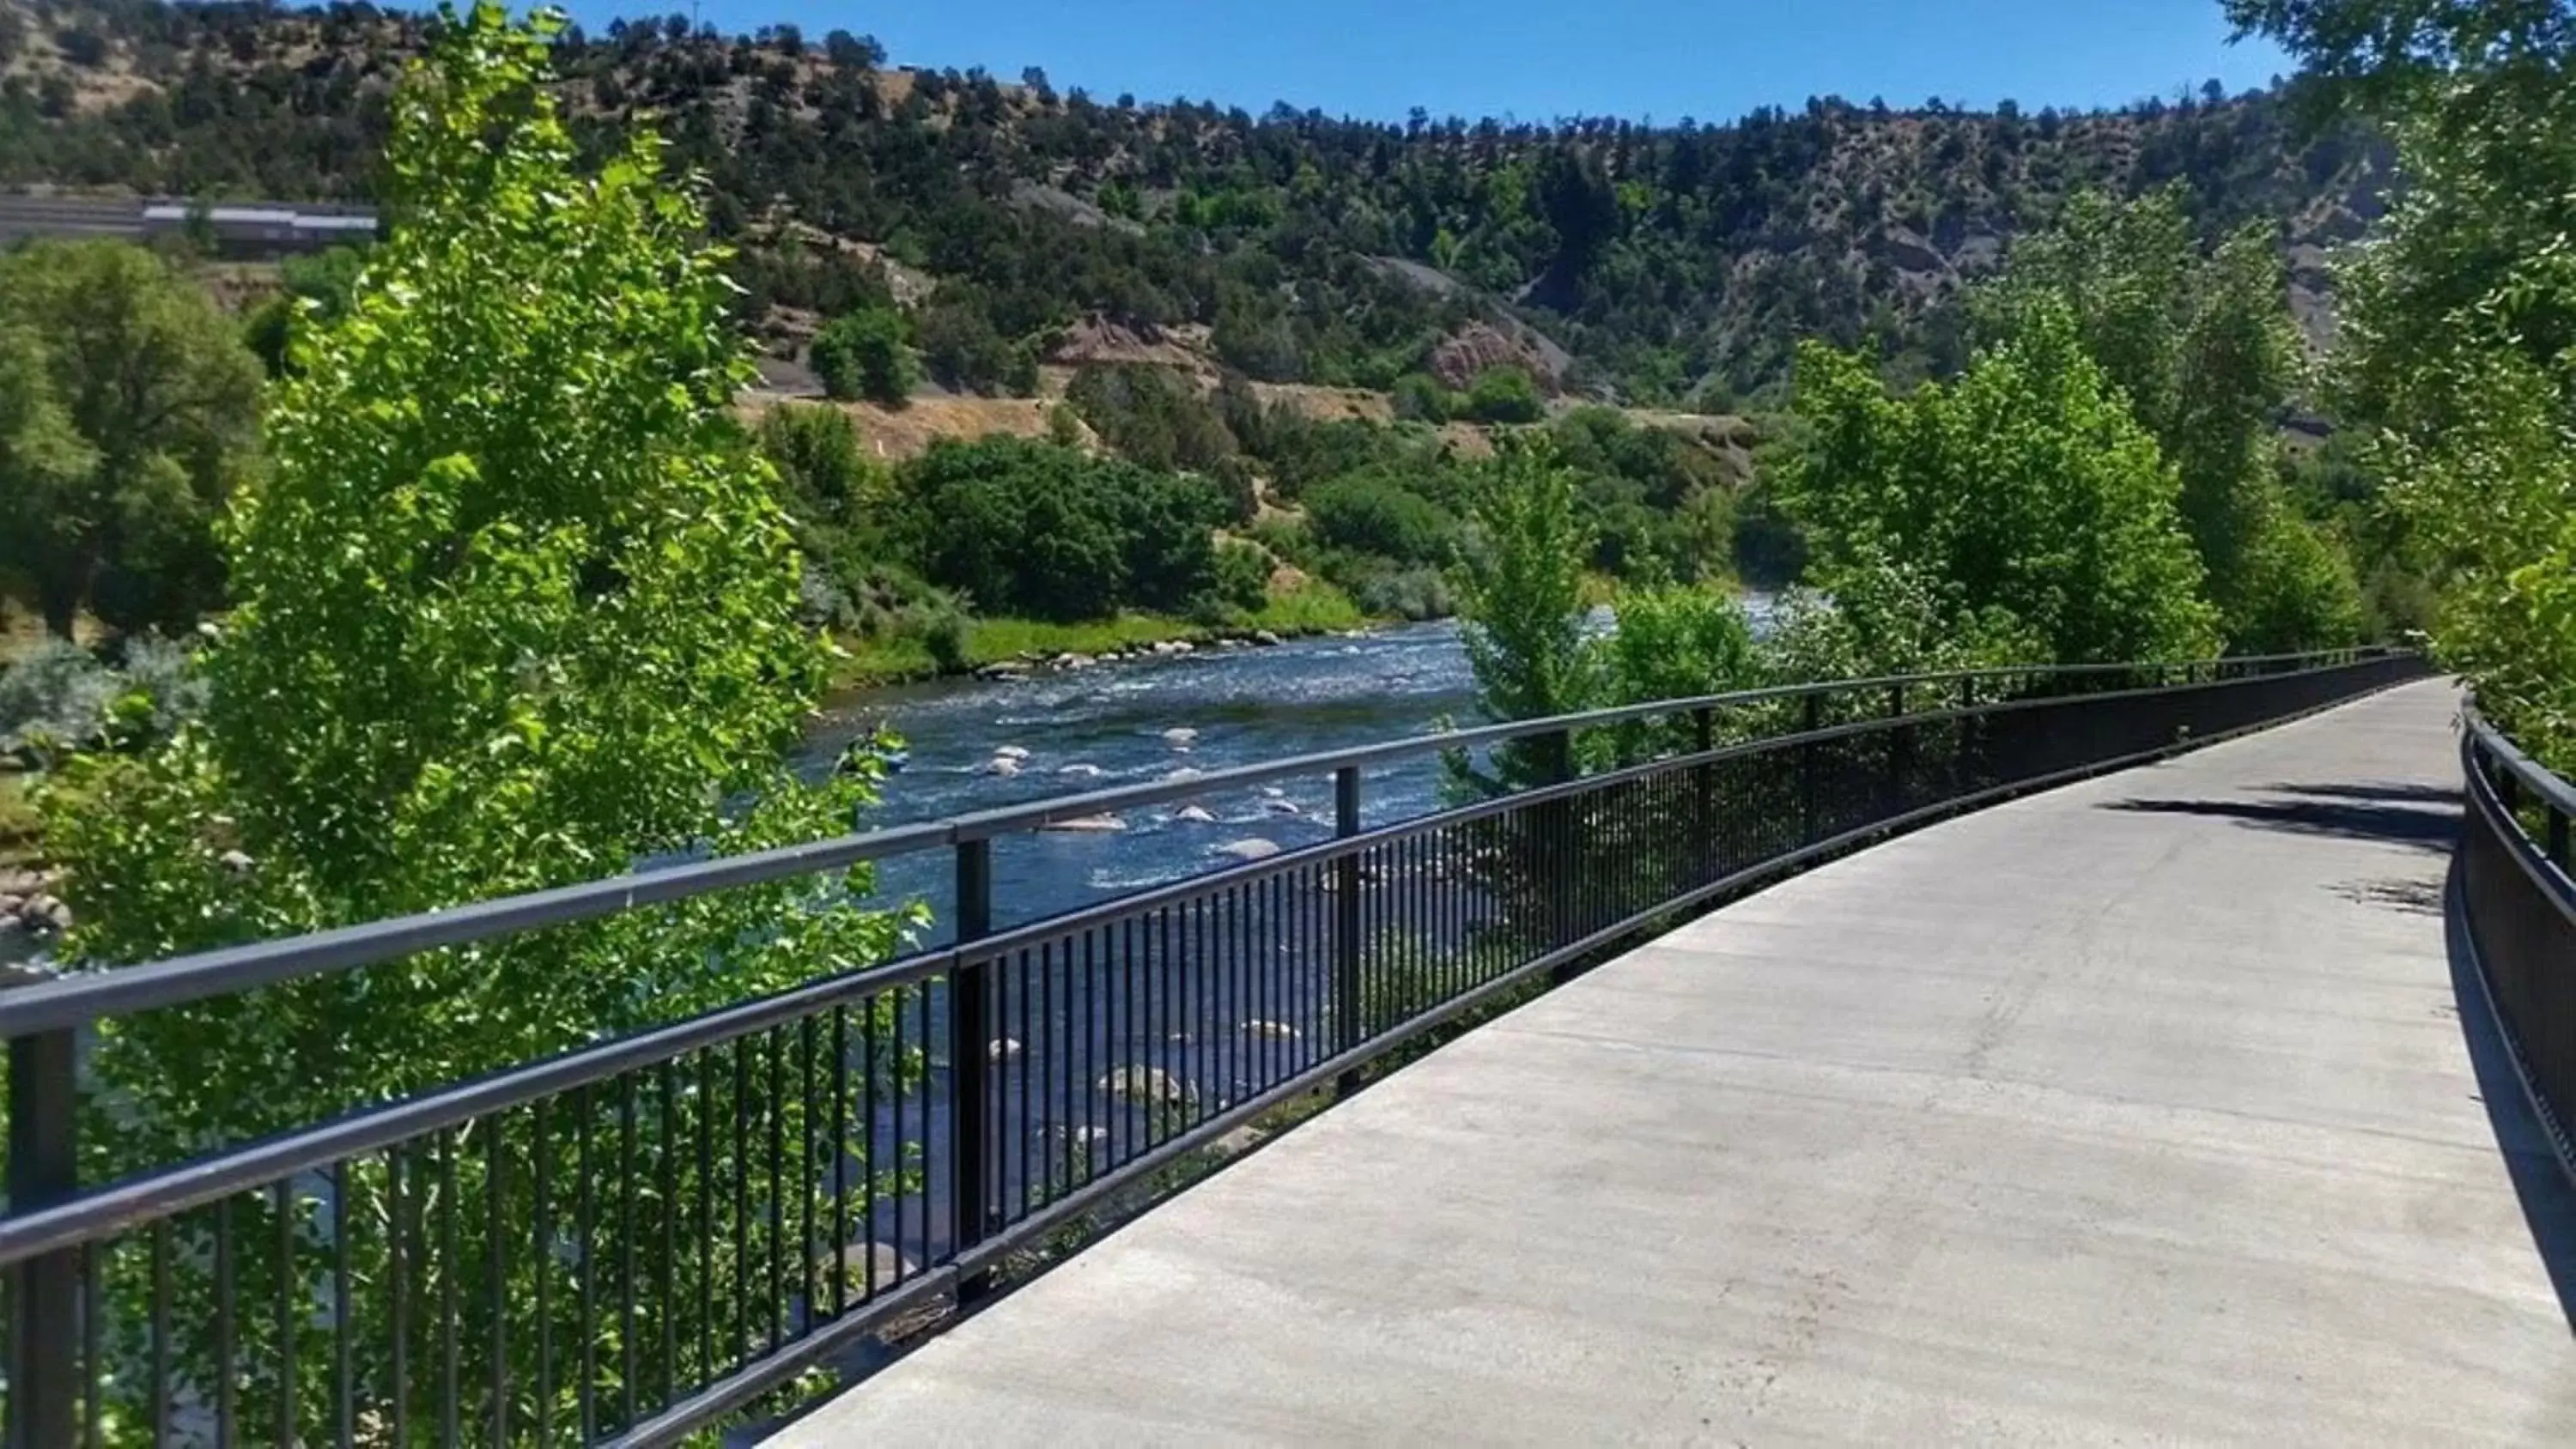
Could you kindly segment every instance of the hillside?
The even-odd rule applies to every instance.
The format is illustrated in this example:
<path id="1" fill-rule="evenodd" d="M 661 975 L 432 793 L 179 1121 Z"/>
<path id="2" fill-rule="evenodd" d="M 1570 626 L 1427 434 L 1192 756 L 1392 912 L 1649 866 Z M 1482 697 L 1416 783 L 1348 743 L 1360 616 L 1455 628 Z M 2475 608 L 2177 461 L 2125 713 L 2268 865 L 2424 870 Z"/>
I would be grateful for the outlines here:
<path id="1" fill-rule="evenodd" d="M 784 363 L 820 318 L 865 301 L 899 301 L 939 390 L 1025 396 L 1104 334 L 1176 350 L 1165 365 L 1233 372 L 1261 383 L 1386 390 L 1416 372 L 1454 388 L 1496 363 L 1525 367 L 1546 391 L 1716 412 L 1779 378 L 1796 336 L 1873 346 L 1898 376 L 1947 369 L 1958 348 L 1947 300 L 2077 188 L 2182 185 L 2205 228 L 2277 217 L 2312 331 L 2327 326 L 2318 258 L 2377 214 L 2385 160 L 2377 144 L 2348 130 L 2302 140 L 2283 95 L 2205 96 L 2099 114 L 1900 110 L 1827 98 L 1714 126 L 1581 118 L 1544 126 L 1414 116 L 1403 125 L 1094 97 L 1047 80 L 898 69 L 864 36 L 809 40 L 788 26 L 731 38 L 672 19 L 564 41 L 561 84 L 591 146 L 652 112 L 680 161 L 708 175 L 715 228 L 742 247 L 737 266 L 766 345 Z M 292 199 L 368 199 L 384 127 L 384 95 L 424 22 L 357 4 L 321 9 L 0 0 L 0 185 Z"/>

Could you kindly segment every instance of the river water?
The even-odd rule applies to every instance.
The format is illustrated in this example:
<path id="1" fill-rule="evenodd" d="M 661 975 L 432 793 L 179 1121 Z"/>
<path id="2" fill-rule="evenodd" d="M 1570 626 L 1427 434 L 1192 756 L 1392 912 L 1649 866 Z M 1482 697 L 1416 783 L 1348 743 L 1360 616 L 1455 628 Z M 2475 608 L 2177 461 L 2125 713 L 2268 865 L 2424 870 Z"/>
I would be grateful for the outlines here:
<path id="1" fill-rule="evenodd" d="M 1430 732 L 1443 720 L 1473 717 L 1473 684 L 1455 623 L 1442 622 L 1119 664 L 1011 681 L 948 680 L 854 695 L 834 702 L 808 743 L 806 764 L 825 765 L 853 739 L 882 724 L 903 737 L 909 756 L 865 824 L 894 825 L 1155 780 L 1187 768 L 1205 772 Z M 1117 830 L 1006 836 L 994 849 L 996 925 L 1014 924 L 1233 862 L 1225 848 L 1260 839 L 1287 850 L 1327 838 L 1333 827 L 1332 779 L 1322 775 L 1263 789 L 1213 792 L 1195 802 L 1212 820 L 1185 819 L 1181 803 L 1125 812 Z M 1373 824 L 1424 812 L 1436 805 L 1438 762 L 1429 756 L 1368 772 L 1363 781 L 1364 820 Z M 880 867 L 881 894 L 930 901 L 943 932 L 951 910 L 947 853 L 929 852 Z M 1015 773 L 997 773 L 997 750 L 1026 750 Z"/>
<path id="2" fill-rule="evenodd" d="M 1471 674 L 1454 620 L 1233 650 L 1215 650 L 1010 681 L 950 680 L 856 694 L 833 702 L 808 743 L 805 764 L 824 767 L 853 739 L 882 724 L 905 739 L 909 758 L 865 824 L 894 825 L 1160 779 L 1181 768 L 1207 772 L 1433 732 L 1445 721 L 1477 723 Z M 995 925 L 1007 926 L 1232 863 L 1246 840 L 1291 849 L 1330 837 L 1333 780 L 1320 774 L 1262 789 L 1215 792 L 1195 802 L 1213 820 L 1186 819 L 1179 804 L 1126 812 L 1117 830 L 1008 836 L 995 844 Z M 1427 812 L 1438 805 L 1440 763 L 1429 754 L 1364 773 L 1363 823 L 1373 826 Z M 877 884 L 886 898 L 928 900 L 939 923 L 931 939 L 943 940 L 951 914 L 951 860 L 936 850 L 881 866 Z M 1769 623 L 1770 599 L 1751 595 L 1745 603 L 1758 631 Z M 996 751 L 1026 750 L 1015 773 L 996 772 Z"/>

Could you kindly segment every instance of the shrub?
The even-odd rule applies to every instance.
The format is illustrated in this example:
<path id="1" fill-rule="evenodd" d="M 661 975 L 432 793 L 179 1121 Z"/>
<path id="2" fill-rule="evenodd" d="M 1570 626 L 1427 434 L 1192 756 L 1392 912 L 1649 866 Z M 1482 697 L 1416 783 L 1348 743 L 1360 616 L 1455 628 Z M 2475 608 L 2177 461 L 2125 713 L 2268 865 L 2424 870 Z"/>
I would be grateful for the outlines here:
<path id="1" fill-rule="evenodd" d="M 1522 424 L 1536 422 L 1544 415 L 1543 403 L 1534 381 L 1527 370 L 1516 366 L 1500 366 L 1484 370 L 1475 378 L 1465 397 L 1466 412 L 1478 421 L 1501 424 Z"/>
<path id="2" fill-rule="evenodd" d="M 840 399 L 865 398 L 889 407 L 902 406 L 919 379 L 919 370 L 905 341 L 903 318 L 891 309 L 872 307 L 846 313 L 826 325 L 811 344 L 809 361 L 830 395 Z"/>
<path id="3" fill-rule="evenodd" d="M 1012 437 L 993 437 L 970 443 L 943 442 L 899 469 L 905 550 L 927 578 L 942 587 L 964 590 L 995 612 L 1058 620 L 1102 618 L 1124 606 L 1179 610 L 1210 586 L 1215 568 L 1210 531 L 1226 512 L 1218 488 L 1207 480 L 1148 471 L 1121 460 L 1095 458 L 1055 445 Z"/>
<path id="4" fill-rule="evenodd" d="M 1450 394 L 1434 379 L 1422 373 L 1410 373 L 1400 377 L 1393 388 L 1392 405 L 1395 415 L 1400 419 L 1439 424 L 1449 420 L 1452 400 Z"/>
<path id="5" fill-rule="evenodd" d="M 964 670 L 971 657 L 972 619 L 965 599 L 956 595 L 935 591 L 914 604 L 910 611 L 910 625 L 942 672 L 954 673 Z"/>
<path id="6" fill-rule="evenodd" d="M 1347 476 L 1310 490 L 1304 501 L 1317 537 L 1330 546 L 1378 555 L 1402 564 L 1444 566 L 1454 557 L 1459 524 L 1446 511 L 1380 471 Z"/>
<path id="7" fill-rule="evenodd" d="M 1217 546 L 1214 556 L 1213 578 L 1209 596 L 1220 608 L 1246 613 L 1257 612 L 1266 603 L 1269 577 L 1274 563 L 1266 550 L 1253 544 L 1229 540 Z"/>
<path id="8" fill-rule="evenodd" d="M 1105 442 L 1126 459 L 1149 468 L 1212 471 L 1240 449 L 1216 408 L 1200 396 L 1193 385 L 1164 368 L 1138 365 L 1085 369 L 1068 388 L 1067 398 Z"/>
<path id="9" fill-rule="evenodd" d="M 1377 617 L 1393 617 L 1416 621 L 1449 617 L 1456 612 L 1454 594 L 1446 574 L 1440 569 L 1425 566 L 1364 572 L 1353 581 L 1352 596 L 1364 613 Z"/>
<path id="10" fill-rule="evenodd" d="M 0 673 L 0 752 L 77 748 L 95 742 L 102 730 L 111 704 L 119 692 L 117 679 L 86 649 L 63 640 L 46 640 Z"/>

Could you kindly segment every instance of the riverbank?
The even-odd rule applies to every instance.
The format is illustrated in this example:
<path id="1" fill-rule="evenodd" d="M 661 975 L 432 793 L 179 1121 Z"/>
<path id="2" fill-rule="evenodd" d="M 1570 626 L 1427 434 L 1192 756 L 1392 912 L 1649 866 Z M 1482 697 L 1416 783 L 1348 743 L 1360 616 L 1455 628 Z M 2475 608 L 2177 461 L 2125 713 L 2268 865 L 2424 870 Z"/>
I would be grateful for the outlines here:
<path id="1" fill-rule="evenodd" d="M 968 628 L 962 658 L 945 669 L 919 634 L 902 634 L 872 638 L 844 637 L 837 641 L 845 656 L 835 667 L 833 685 L 836 692 L 920 682 L 938 678 L 1046 668 L 1060 660 L 1105 661 L 1154 651 L 1157 646 L 1220 644 L 1229 640 L 1248 644 L 1347 632 L 1374 623 L 1341 591 L 1313 585 L 1274 595 L 1258 610 L 1218 624 L 1131 610 L 1107 619 L 1066 623 L 1004 617 L 974 619 Z"/>

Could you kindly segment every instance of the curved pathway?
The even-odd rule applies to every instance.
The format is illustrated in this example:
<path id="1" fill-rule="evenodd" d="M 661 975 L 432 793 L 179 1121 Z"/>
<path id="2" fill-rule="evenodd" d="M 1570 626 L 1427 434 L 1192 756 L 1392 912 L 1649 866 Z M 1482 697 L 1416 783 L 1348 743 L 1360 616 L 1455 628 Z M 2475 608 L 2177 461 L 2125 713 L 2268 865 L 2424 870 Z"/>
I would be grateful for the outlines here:
<path id="1" fill-rule="evenodd" d="M 1449 1046 L 1229 1168 L 786 1429 L 783 1444 L 2252 1442 L 2576 1444 L 2576 1208 L 2525 1120 L 2473 983 L 2446 951 L 2443 886 L 2457 810 L 2452 692 L 2426 683 L 2170 762 L 1998 807 L 1859 854 L 1702 919 Z"/>

